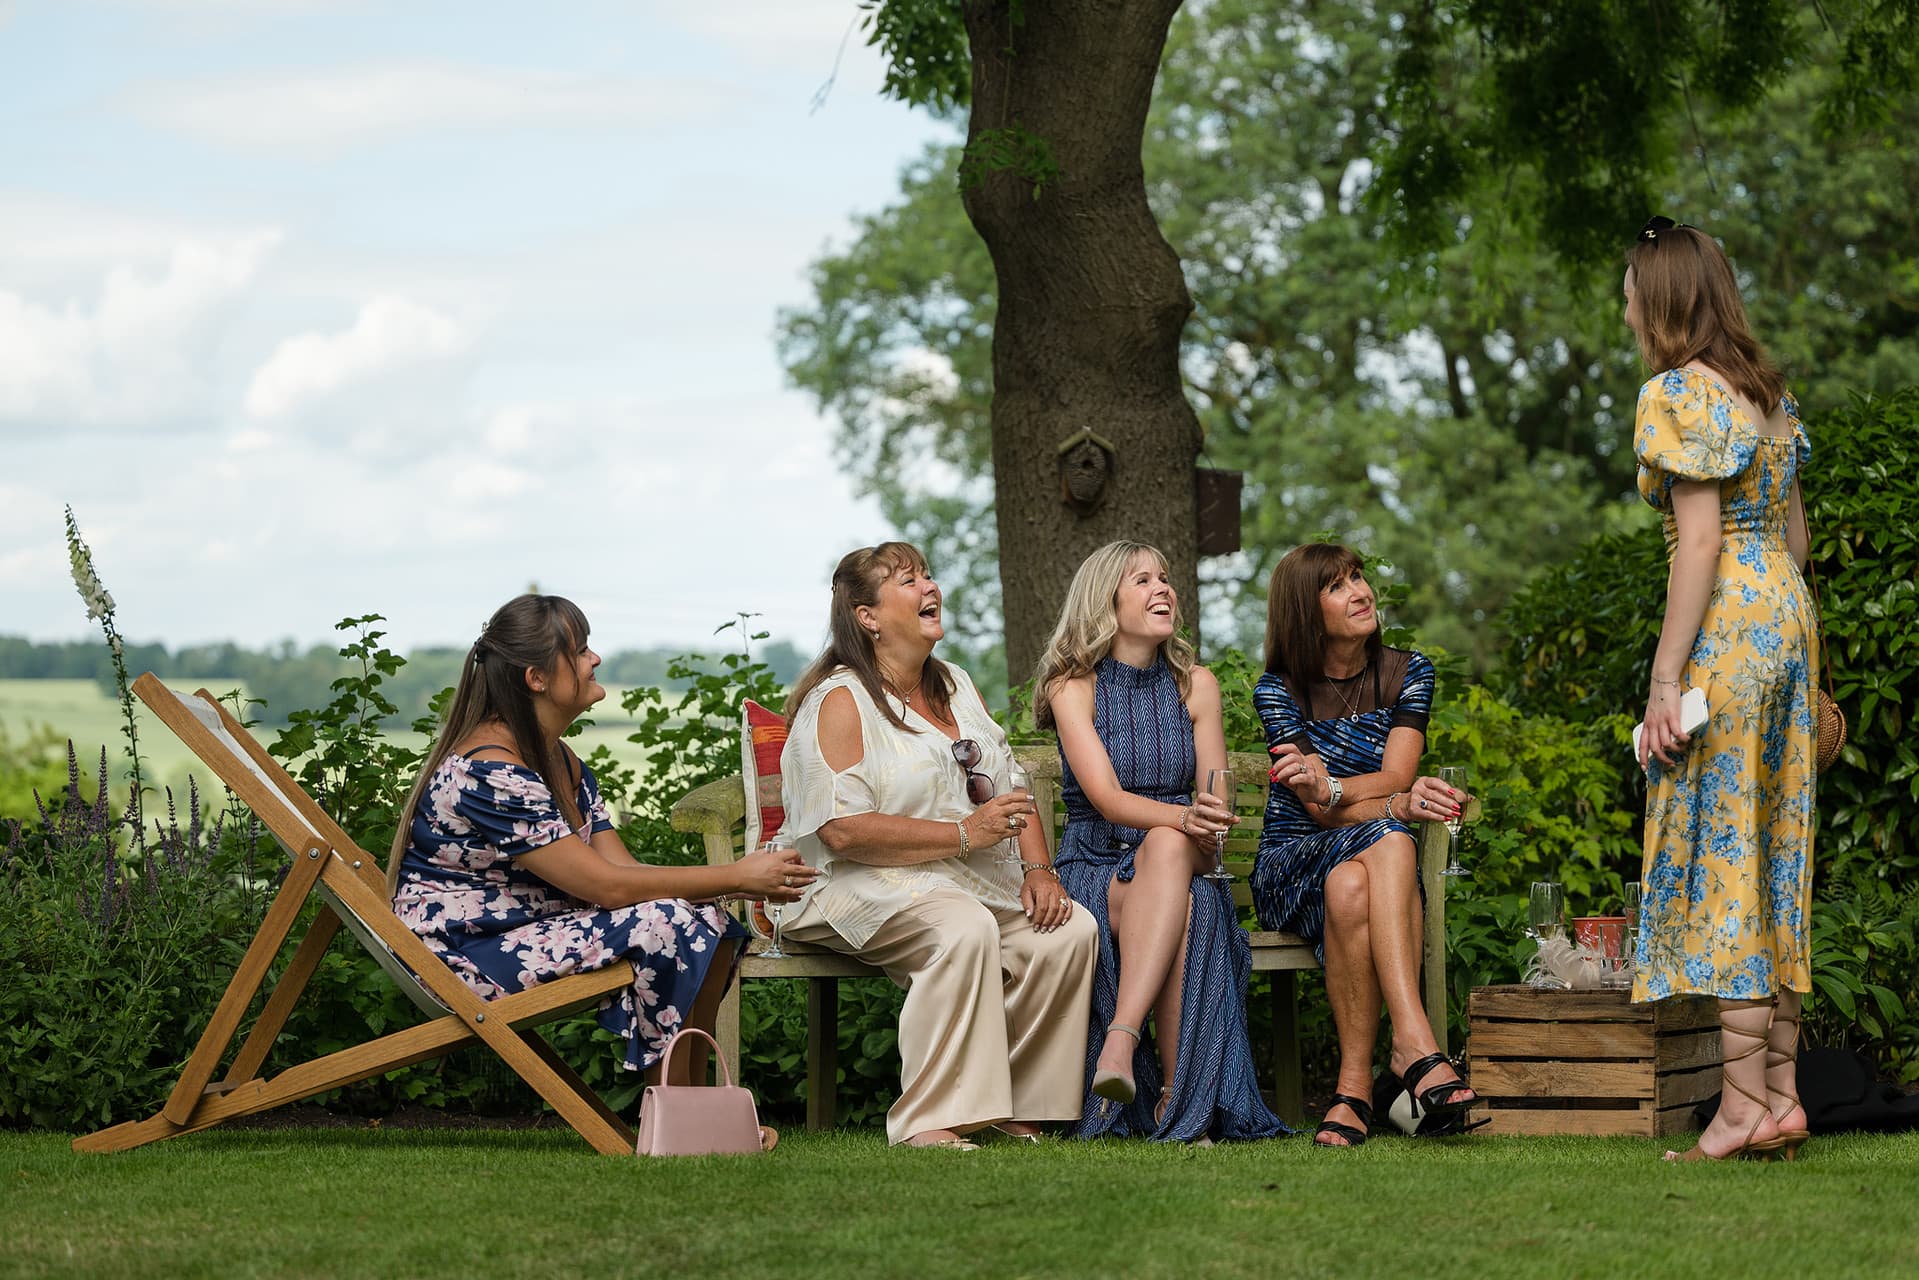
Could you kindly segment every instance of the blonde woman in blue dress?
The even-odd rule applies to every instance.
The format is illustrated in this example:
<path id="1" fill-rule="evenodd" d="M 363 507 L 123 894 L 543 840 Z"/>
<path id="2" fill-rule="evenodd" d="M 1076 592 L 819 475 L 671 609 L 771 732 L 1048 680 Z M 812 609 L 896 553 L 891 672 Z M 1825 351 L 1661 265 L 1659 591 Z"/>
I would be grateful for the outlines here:
<path id="1" fill-rule="evenodd" d="M 1671 568 L 1663 624 L 1652 664 L 1639 763 L 1648 771 L 1641 923 L 1633 998 L 1642 1002 L 1687 993 L 1719 997 L 1723 1083 L 1721 1107 L 1692 1150 L 1668 1159 L 1722 1159 L 1784 1150 L 1789 1159 L 1807 1136 L 1807 1120 L 1796 1093 L 1796 1046 L 1803 993 L 1810 989 L 1808 933 L 1814 805 L 1816 617 L 1801 571 L 1809 546 L 1799 481 L 1811 449 L 1784 381 L 1751 334 L 1730 263 L 1716 242 L 1696 228 L 1655 217 L 1628 253 L 1625 318 L 1655 376 L 1640 390 L 1634 438 L 1639 492 L 1662 515 Z M 1689 738 L 1679 719 L 1682 691 L 1708 689 L 1710 720 Z"/>

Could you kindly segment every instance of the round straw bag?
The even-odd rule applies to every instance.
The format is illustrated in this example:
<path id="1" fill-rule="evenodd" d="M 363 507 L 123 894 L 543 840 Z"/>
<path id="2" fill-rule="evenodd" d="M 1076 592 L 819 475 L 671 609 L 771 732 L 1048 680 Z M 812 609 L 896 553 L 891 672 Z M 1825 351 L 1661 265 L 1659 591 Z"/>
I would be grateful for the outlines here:
<path id="1" fill-rule="evenodd" d="M 1817 690 L 1817 725 L 1816 729 L 1815 770 L 1822 774 L 1836 761 L 1847 740 L 1847 722 L 1833 697 L 1825 690 Z M 1826 672 L 1830 683 L 1830 667 Z"/>

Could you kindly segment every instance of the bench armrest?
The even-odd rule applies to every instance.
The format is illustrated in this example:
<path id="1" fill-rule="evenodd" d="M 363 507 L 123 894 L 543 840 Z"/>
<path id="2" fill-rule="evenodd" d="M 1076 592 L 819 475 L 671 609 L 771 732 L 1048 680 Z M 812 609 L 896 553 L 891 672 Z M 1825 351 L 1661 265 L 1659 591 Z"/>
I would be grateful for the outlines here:
<path id="1" fill-rule="evenodd" d="M 739 775 L 730 775 L 705 784 L 686 794 L 673 807 L 670 814 L 670 825 L 677 831 L 707 835 L 727 835 L 744 817 L 744 796 L 742 780 Z"/>

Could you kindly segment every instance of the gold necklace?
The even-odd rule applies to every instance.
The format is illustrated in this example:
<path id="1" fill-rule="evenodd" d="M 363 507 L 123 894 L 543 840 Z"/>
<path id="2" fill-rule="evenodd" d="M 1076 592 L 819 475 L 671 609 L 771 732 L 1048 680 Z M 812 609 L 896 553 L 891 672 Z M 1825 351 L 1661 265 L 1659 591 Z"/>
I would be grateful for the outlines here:
<path id="1" fill-rule="evenodd" d="M 886 689 L 901 700 L 904 705 L 910 705 L 913 696 L 919 692 L 923 682 L 924 676 L 922 671 L 921 679 L 914 684 L 910 690 L 901 691 L 896 682 L 889 678 L 888 673 L 882 668 L 882 682 Z"/>

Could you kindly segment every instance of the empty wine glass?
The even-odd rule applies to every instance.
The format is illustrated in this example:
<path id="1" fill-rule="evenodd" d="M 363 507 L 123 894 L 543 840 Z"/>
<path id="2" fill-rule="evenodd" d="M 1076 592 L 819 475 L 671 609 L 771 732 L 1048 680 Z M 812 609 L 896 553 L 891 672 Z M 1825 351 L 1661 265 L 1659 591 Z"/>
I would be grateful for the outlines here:
<path id="1" fill-rule="evenodd" d="M 760 954 L 765 958 L 782 959 L 787 956 L 781 946 L 781 925 L 785 904 L 768 897 L 763 905 L 771 925 L 770 946 Z M 784 853 L 794 847 L 792 840 L 783 834 L 776 834 L 764 840 L 760 847 L 761 851 Z"/>
<path id="2" fill-rule="evenodd" d="M 1229 810 L 1233 809 L 1235 794 L 1235 781 L 1231 768 L 1209 769 L 1206 786 L 1206 793 L 1221 801 Z M 1224 867 L 1223 853 L 1227 832 L 1223 830 L 1215 836 L 1215 867 L 1203 874 L 1202 878 L 1224 882 L 1233 880 L 1232 873 Z"/>
<path id="3" fill-rule="evenodd" d="M 1463 801 L 1461 813 L 1445 822 L 1449 838 L 1449 851 L 1448 864 L 1443 870 L 1444 876 L 1461 877 L 1472 875 L 1458 860 L 1459 837 L 1463 826 Z M 1442 784 L 1462 795 L 1466 793 L 1467 769 L 1461 766 L 1444 766 L 1439 769 L 1437 775 Z"/>
<path id="4" fill-rule="evenodd" d="M 1527 934 L 1536 941 L 1542 942 L 1563 935 L 1564 889 L 1557 881 L 1532 882 L 1530 889 Z"/>
<path id="5" fill-rule="evenodd" d="M 1008 776 L 1009 791 L 1025 791 L 1031 801 L 1031 781 L 1029 772 L 1015 759 L 1009 763 Z M 1017 835 L 1001 844 L 1002 851 L 996 860 L 1001 866 L 1018 867 L 1023 862 Z M 1033 815 L 1022 815 L 1022 822 L 1033 821 Z"/>

